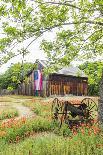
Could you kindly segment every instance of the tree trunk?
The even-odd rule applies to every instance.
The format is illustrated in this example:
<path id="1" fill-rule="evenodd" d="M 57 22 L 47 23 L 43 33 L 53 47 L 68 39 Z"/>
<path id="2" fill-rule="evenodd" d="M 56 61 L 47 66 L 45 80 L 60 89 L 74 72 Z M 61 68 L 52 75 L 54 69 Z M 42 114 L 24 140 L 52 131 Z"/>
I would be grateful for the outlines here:
<path id="1" fill-rule="evenodd" d="M 98 113 L 99 111 L 99 120 L 101 125 L 103 126 L 103 73 L 102 76 L 100 87 L 100 97 L 98 111 L 99 109 Z"/>

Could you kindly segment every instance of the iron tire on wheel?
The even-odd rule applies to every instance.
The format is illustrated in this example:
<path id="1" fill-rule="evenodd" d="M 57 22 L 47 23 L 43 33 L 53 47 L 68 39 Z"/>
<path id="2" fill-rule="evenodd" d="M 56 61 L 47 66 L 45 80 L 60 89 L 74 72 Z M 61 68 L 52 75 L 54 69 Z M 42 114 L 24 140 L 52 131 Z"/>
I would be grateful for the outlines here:
<path id="1" fill-rule="evenodd" d="M 86 104 L 87 106 L 86 111 L 88 111 L 88 118 L 87 118 L 90 122 L 92 119 L 93 123 L 94 121 L 97 122 L 98 120 L 98 108 L 96 102 L 95 102 L 90 98 L 84 98 L 81 102 L 81 104 Z"/>
<path id="2" fill-rule="evenodd" d="M 52 103 L 52 106 L 51 111 L 52 117 L 54 121 L 58 121 L 57 122 L 60 127 L 62 123 L 62 119 L 63 107 L 63 102 L 61 101 L 57 98 L 55 98 Z"/>

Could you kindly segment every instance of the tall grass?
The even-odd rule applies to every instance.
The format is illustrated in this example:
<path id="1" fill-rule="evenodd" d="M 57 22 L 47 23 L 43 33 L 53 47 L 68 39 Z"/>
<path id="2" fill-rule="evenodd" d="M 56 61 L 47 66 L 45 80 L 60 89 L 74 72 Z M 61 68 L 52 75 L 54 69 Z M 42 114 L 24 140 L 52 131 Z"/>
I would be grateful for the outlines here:
<path id="1" fill-rule="evenodd" d="M 5 123 L 5 122 L 1 124 L 0 129 L 0 139 L 4 140 L 6 142 L 12 143 L 20 141 L 20 140 L 33 134 L 33 132 L 38 132 L 51 131 L 51 125 L 50 121 L 46 120 L 47 119 L 39 118 L 39 117 L 35 119 L 28 119 L 22 118 L 18 120 L 10 120 L 9 122 Z"/>
<path id="2" fill-rule="evenodd" d="M 51 104 L 49 104 L 45 102 L 39 102 L 35 101 L 37 102 L 24 102 L 23 105 L 28 107 L 31 108 L 32 111 L 37 115 L 43 117 L 47 117 L 51 116 Z"/>
<path id="3" fill-rule="evenodd" d="M 18 111 L 14 108 L 9 108 L 5 109 L 1 109 L 0 112 L 0 120 L 2 120 L 16 117 L 17 115 L 18 117 Z"/>
<path id="4" fill-rule="evenodd" d="M 101 155 L 103 154 L 102 143 L 103 145 L 103 140 L 101 136 L 98 136 L 94 135 L 86 137 L 85 135 L 83 139 L 81 139 L 80 135 L 74 136 L 72 139 L 68 138 L 64 138 L 61 136 L 58 137 L 58 136 L 51 134 L 46 134 L 48 135 L 44 135 L 27 139 L 26 140 L 21 142 L 17 144 L 7 145 L 6 143 L 6 147 L 1 148 L 1 153 L 4 155 L 40 155 Z"/>

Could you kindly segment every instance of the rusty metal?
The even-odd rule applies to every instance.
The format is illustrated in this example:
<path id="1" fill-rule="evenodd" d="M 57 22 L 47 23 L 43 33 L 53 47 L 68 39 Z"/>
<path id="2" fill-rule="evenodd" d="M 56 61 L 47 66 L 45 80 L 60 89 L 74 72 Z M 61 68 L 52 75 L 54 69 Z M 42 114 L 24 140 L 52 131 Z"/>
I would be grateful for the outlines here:
<path id="1" fill-rule="evenodd" d="M 90 98 L 84 98 L 81 102 L 80 104 L 72 104 L 71 102 L 67 101 L 61 101 L 57 98 L 55 98 L 52 103 L 52 117 L 56 122 L 57 120 L 60 126 L 61 126 L 63 122 L 67 123 L 70 127 L 72 123 L 77 124 L 83 122 L 90 122 L 95 119 L 97 119 L 98 111 L 97 104 Z"/>

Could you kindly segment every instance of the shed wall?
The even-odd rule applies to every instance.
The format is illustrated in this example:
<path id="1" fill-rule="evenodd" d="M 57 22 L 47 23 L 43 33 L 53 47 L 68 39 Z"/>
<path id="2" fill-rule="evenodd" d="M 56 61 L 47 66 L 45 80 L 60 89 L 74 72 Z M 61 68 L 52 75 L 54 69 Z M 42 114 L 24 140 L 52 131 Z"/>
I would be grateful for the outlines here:
<path id="1" fill-rule="evenodd" d="M 50 74 L 49 79 L 47 82 L 46 94 L 47 96 L 56 95 L 64 95 L 69 94 L 67 95 L 71 94 L 80 96 L 83 95 L 87 95 L 88 84 L 88 80 L 87 78 L 77 77 L 68 76 L 58 75 L 51 75 Z"/>
<path id="2" fill-rule="evenodd" d="M 79 96 L 84 95 L 86 96 L 87 95 L 88 83 L 88 78 L 82 77 L 65 76 L 65 75 L 52 74 L 51 76 L 50 74 L 48 78 L 43 78 L 43 90 L 41 92 L 37 93 L 42 96 L 60 95 L 67 95 L 71 94 Z M 34 84 L 34 70 L 29 76 L 28 74 L 26 81 L 21 83 L 18 88 L 18 94 L 34 96 L 35 95 Z"/>

